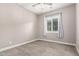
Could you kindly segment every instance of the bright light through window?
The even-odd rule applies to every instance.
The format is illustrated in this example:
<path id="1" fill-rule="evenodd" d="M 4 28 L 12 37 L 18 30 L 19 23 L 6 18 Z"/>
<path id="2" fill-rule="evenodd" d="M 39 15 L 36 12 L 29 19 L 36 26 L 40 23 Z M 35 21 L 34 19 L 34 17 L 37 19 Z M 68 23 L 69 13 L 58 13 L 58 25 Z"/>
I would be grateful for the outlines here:
<path id="1" fill-rule="evenodd" d="M 45 16 L 44 21 L 45 26 L 44 26 L 46 34 L 47 33 L 58 33 L 59 29 L 59 26 L 60 14 L 56 14 L 56 15 L 49 16 Z"/>

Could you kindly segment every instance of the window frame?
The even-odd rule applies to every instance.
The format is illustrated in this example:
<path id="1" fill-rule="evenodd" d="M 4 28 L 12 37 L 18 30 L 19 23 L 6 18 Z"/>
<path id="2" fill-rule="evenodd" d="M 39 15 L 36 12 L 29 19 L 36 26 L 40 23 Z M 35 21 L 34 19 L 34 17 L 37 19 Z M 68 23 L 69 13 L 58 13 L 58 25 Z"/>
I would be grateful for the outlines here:
<path id="1" fill-rule="evenodd" d="M 44 16 L 44 32 L 47 33 L 58 33 L 59 31 L 59 23 L 61 22 L 59 22 L 61 19 L 61 14 L 53 14 L 55 15 Z M 52 31 L 48 31 L 47 28 L 47 21 L 49 18 L 52 22 L 52 18 L 53 20 L 54 18 L 58 18 L 58 31 L 53 31 L 53 28 L 52 29 Z M 53 27 L 53 22 L 51 26 L 52 27 Z"/>

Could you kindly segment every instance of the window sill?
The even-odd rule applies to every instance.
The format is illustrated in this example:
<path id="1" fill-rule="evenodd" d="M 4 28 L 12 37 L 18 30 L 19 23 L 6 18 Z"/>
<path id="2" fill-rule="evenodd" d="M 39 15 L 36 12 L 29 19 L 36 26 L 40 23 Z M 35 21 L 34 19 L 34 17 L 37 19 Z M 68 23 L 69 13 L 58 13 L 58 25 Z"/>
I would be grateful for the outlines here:
<path id="1" fill-rule="evenodd" d="M 57 31 L 52 31 L 54 32 L 48 31 L 45 33 L 60 33 Z"/>

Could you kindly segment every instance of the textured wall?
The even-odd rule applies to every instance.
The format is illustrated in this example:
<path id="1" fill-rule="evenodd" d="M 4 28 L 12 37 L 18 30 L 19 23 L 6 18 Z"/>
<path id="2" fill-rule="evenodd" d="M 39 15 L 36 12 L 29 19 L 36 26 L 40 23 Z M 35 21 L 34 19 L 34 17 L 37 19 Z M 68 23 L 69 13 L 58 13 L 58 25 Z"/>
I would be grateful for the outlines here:
<path id="1" fill-rule="evenodd" d="M 75 8 L 75 4 L 62 8 L 52 11 L 48 13 L 43 14 L 39 16 L 38 17 L 38 38 L 46 38 L 46 41 L 48 39 L 49 40 L 58 41 L 68 43 L 73 43 L 71 44 L 75 43 L 76 37 L 76 20 L 75 22 L 76 18 L 76 14 L 75 16 L 76 9 Z M 44 36 L 44 17 L 45 15 L 49 15 L 56 14 L 57 13 L 62 13 L 62 18 L 64 29 L 64 39 L 58 39 L 58 34 L 54 33 L 46 33 Z"/>
<path id="2" fill-rule="evenodd" d="M 35 33 L 36 29 L 36 15 L 28 11 L 23 8 L 20 8 L 22 7 L 16 4 L 0 4 L 0 48 L 3 48 L 8 46 L 17 44 L 22 43 L 35 38 L 35 34 L 37 33 Z"/>

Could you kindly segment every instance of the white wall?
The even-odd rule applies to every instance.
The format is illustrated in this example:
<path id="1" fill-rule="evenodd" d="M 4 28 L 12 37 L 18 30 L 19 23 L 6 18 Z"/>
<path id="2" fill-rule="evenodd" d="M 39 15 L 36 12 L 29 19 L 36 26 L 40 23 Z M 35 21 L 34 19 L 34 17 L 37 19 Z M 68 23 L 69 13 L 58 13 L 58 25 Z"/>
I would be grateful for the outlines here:
<path id="1" fill-rule="evenodd" d="M 76 37 L 76 28 L 75 30 L 76 26 L 76 20 L 75 22 L 76 18 L 76 13 L 75 15 L 76 9 L 75 8 L 75 4 L 62 8 L 49 12 L 38 16 L 38 38 L 46 38 L 46 40 L 58 41 L 68 43 L 75 44 L 76 42 L 75 43 Z M 64 30 L 64 39 L 58 39 L 58 34 L 54 33 L 46 33 L 48 34 L 44 35 L 44 16 L 47 15 L 51 15 L 56 13 L 62 13 L 62 18 Z"/>
<path id="2" fill-rule="evenodd" d="M 77 24 L 76 29 L 76 47 L 79 53 L 79 4 L 76 4 L 76 17 L 77 21 L 76 19 L 76 26 Z"/>
<path id="3" fill-rule="evenodd" d="M 25 42 L 29 40 L 36 38 L 35 37 L 36 31 L 35 33 L 36 29 L 36 15 L 28 11 L 23 8 L 22 8 L 16 4 L 0 4 L 0 48 L 8 47 L 9 46 L 14 45 Z M 8 44 L 11 42 L 12 42 L 12 44 Z"/>
<path id="4" fill-rule="evenodd" d="M 37 38 L 47 38 L 49 40 L 60 41 L 62 42 L 73 43 L 71 44 L 75 43 L 76 36 L 75 34 L 76 30 L 75 27 L 76 29 L 75 21 L 76 23 L 75 18 L 75 5 L 72 5 L 65 8 L 60 9 L 47 13 L 43 14 L 38 16 L 38 19 L 36 15 L 32 13 L 27 10 L 16 4 L 0 4 L 0 48 L 8 47 L 9 46 L 14 45 L 25 42 L 29 40 L 31 40 Z M 46 37 L 44 34 L 44 28 L 43 24 L 44 25 L 43 21 L 43 17 L 46 15 L 54 14 L 56 13 L 60 13 L 58 12 L 62 12 L 62 17 L 64 28 L 64 39 L 60 40 L 57 38 L 57 34 L 46 34 Z M 12 44 L 9 44 L 9 42 L 12 42 Z"/>

